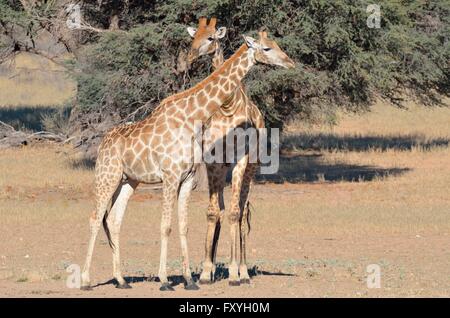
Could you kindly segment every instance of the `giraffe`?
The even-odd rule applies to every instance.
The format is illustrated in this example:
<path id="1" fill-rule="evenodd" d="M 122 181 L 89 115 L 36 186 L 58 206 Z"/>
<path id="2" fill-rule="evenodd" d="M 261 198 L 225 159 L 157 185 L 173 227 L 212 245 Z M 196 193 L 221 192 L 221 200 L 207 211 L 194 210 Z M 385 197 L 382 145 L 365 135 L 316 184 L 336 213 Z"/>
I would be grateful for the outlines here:
<path id="1" fill-rule="evenodd" d="M 167 253 L 168 241 L 171 231 L 171 215 L 176 199 L 178 203 L 178 217 L 183 276 L 185 281 L 185 289 L 194 290 L 198 288 L 191 276 L 187 242 L 187 211 L 188 201 L 192 188 L 196 166 L 191 142 L 186 142 L 186 135 L 192 143 L 196 134 L 196 122 L 205 123 L 227 101 L 248 71 L 257 62 L 288 67 L 292 67 L 293 63 L 285 53 L 273 42 L 269 46 L 248 36 L 244 36 L 245 43 L 219 68 L 206 78 L 192 88 L 164 99 L 149 116 L 139 122 L 118 126 L 107 133 L 101 143 L 95 168 L 95 187 L 96 207 L 90 218 L 90 235 L 85 263 L 81 277 L 81 289 L 90 290 L 90 267 L 97 234 L 102 223 L 112 249 L 113 259 L 113 275 L 117 282 L 117 288 L 131 288 L 120 273 L 119 232 L 128 201 L 139 183 L 163 183 L 163 205 L 161 221 L 160 265 L 158 275 L 161 283 L 160 290 L 165 291 L 175 290 L 169 283 L 167 275 Z M 232 229 L 236 234 L 238 214 L 230 218 Z M 236 251 L 237 243 L 235 238 L 232 243 Z M 231 261 L 236 263 L 235 251 Z"/>
<path id="2" fill-rule="evenodd" d="M 205 245 L 205 258 L 200 279 L 201 284 L 211 283 L 214 277 L 215 267 L 215 260 L 219 235 L 224 212 L 223 193 L 228 165 L 221 163 L 207 164 L 210 201 L 207 214 L 207 235 Z M 246 262 L 246 245 L 248 230 L 249 204 L 248 197 L 251 183 L 258 164 L 249 162 L 248 153 L 243 159 L 233 168 L 232 177 L 232 189 L 231 210 L 239 210 L 240 248 L 239 280 L 236 279 L 236 267 L 230 270 L 230 285 L 238 285 L 242 283 L 251 283 Z M 263 116 L 257 107 L 246 95 L 242 82 L 236 88 L 231 100 L 225 105 L 229 111 L 214 113 L 209 127 L 215 131 L 220 131 L 224 136 L 228 131 L 239 127 L 260 129 L 265 128 Z M 225 35 L 226 29 L 223 27 L 215 30 L 216 18 L 211 18 L 209 25 L 203 16 L 199 21 L 198 28 L 187 27 L 187 31 L 193 39 L 188 55 L 188 65 L 192 64 L 200 56 L 213 53 L 212 65 L 214 69 L 218 69 L 223 63 L 223 51 L 218 40 Z M 267 41 L 267 32 L 260 30 L 259 35 L 262 41 Z M 205 144 L 211 144 L 212 140 L 208 140 Z"/>

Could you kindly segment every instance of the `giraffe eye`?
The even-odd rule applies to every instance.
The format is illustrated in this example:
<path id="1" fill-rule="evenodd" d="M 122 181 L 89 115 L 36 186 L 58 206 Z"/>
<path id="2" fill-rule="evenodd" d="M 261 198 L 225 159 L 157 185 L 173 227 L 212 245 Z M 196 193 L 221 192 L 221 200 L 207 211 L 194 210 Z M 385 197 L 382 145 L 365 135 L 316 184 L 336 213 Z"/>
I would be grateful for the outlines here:
<path id="1" fill-rule="evenodd" d="M 263 48 L 264 52 L 265 50 L 266 52 L 271 50 L 271 48 Z"/>
<path id="2" fill-rule="evenodd" d="M 207 39 L 208 41 L 212 41 L 215 39 L 212 37 L 208 37 Z"/>

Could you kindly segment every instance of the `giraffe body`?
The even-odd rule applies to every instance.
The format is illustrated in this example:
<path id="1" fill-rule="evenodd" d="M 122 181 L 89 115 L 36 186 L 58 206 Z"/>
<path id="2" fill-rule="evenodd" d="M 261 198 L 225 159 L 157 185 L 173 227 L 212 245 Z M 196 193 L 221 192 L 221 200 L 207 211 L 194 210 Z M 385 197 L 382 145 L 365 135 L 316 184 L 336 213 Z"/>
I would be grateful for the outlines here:
<path id="1" fill-rule="evenodd" d="M 102 221 L 113 251 L 113 274 L 121 288 L 127 288 L 128 285 L 123 278 L 120 269 L 119 242 L 118 236 L 127 201 L 139 183 L 163 182 L 163 210 L 161 222 L 161 255 L 159 277 L 162 283 L 161 290 L 170 290 L 166 270 L 168 237 L 171 231 L 171 216 L 175 200 L 178 198 L 178 213 L 183 260 L 183 274 L 186 280 L 186 287 L 195 289 L 190 270 L 187 245 L 187 203 L 192 186 L 195 167 L 192 151 L 182 151 L 192 146 L 186 143 L 186 134 L 194 137 L 195 121 L 205 122 L 231 94 L 254 63 L 253 52 L 244 44 L 223 66 L 193 88 L 163 100 L 150 116 L 137 123 L 116 127 L 105 136 L 100 146 L 95 171 L 95 185 L 96 209 L 90 219 L 91 233 L 85 265 L 82 275 L 82 289 L 89 289 L 90 283 L 89 271 L 97 233 Z M 180 135 L 180 128 L 184 129 Z"/>
<path id="2" fill-rule="evenodd" d="M 250 282 L 246 261 L 246 244 L 249 227 L 248 221 L 249 215 L 249 201 L 248 196 L 252 180 L 256 172 L 257 162 L 250 162 L 248 152 L 241 158 L 236 158 L 237 162 L 232 171 L 232 196 L 228 215 L 231 225 L 231 234 L 232 242 L 237 241 L 238 231 L 240 239 L 240 260 L 239 271 L 237 264 L 237 247 L 232 245 L 229 283 L 233 285 Z M 223 220 L 225 208 L 223 198 L 226 176 L 229 165 L 221 163 L 206 163 L 210 200 L 207 215 L 207 232 L 205 246 L 205 259 L 203 263 L 203 269 L 200 279 L 200 283 L 209 283 L 214 280 L 215 260 L 220 232 L 221 224 Z M 246 95 L 244 86 L 240 82 L 227 105 L 220 106 L 222 111 L 214 114 L 211 119 L 209 129 L 213 132 L 211 136 L 204 138 L 203 142 L 206 150 L 214 145 L 218 141 L 223 140 L 232 129 L 265 129 L 264 119 L 258 108 Z M 193 38 L 191 49 L 188 55 L 190 64 L 197 58 L 202 55 L 214 53 L 212 61 L 213 69 L 218 69 L 223 63 L 223 51 L 218 40 L 222 37 L 215 36 L 220 31 L 215 29 L 216 19 L 212 18 L 208 25 L 205 18 L 200 18 L 198 29 L 188 28 L 188 31 Z M 235 144 L 225 146 L 224 152 L 234 151 Z M 259 33 L 264 39 L 267 34 Z M 236 228 L 237 219 L 239 229 Z M 220 33 L 224 32 L 222 27 Z M 252 142 L 257 143 L 257 139 Z"/>
<path id="3" fill-rule="evenodd" d="M 228 215 L 229 223 L 235 226 L 231 230 L 232 239 L 239 236 L 240 240 L 240 265 L 238 271 L 237 262 L 233 262 L 233 256 L 237 259 L 237 249 L 232 251 L 232 262 L 229 269 L 229 283 L 234 286 L 244 283 L 250 283 L 246 262 L 246 240 L 249 228 L 248 219 L 248 196 L 250 185 L 257 168 L 257 162 L 250 162 L 249 152 L 242 157 L 237 157 L 232 168 L 232 192 Z M 200 283 L 209 283 L 214 280 L 215 261 L 221 225 L 223 221 L 225 206 L 223 200 L 223 195 L 226 179 L 226 175 L 230 165 L 226 163 L 208 163 L 207 166 L 210 200 L 207 212 L 207 236 L 205 246 L 205 259 L 201 276 Z M 231 113 L 228 115 L 218 112 L 212 116 L 211 123 L 209 129 L 215 133 L 203 140 L 206 151 L 219 141 L 224 141 L 230 132 L 236 129 L 261 129 L 265 127 L 263 117 L 257 106 L 250 101 L 240 85 L 235 91 L 233 98 L 228 105 Z M 224 148 L 224 154 L 235 151 L 236 145 L 228 143 Z"/>
<path id="4" fill-rule="evenodd" d="M 187 243 L 187 211 L 188 201 L 192 188 L 196 166 L 192 149 L 196 134 L 195 122 L 205 123 L 220 110 L 220 106 L 228 102 L 245 75 L 257 61 L 289 67 L 293 67 L 293 62 L 279 48 L 270 53 L 265 52 L 261 44 L 251 37 L 244 37 L 246 41 L 223 65 L 194 87 L 165 99 L 146 119 L 134 124 L 119 126 L 108 133 L 101 143 L 95 170 L 95 184 L 96 208 L 90 219 L 90 237 L 85 265 L 82 274 L 82 289 L 90 289 L 90 268 L 96 237 L 102 222 L 113 253 L 113 274 L 118 283 L 119 288 L 130 288 L 122 276 L 120 268 L 119 239 L 120 227 L 128 201 L 139 183 L 163 182 L 163 205 L 161 223 L 161 244 L 159 278 L 162 284 L 160 290 L 173 290 L 168 281 L 166 268 L 168 239 L 171 232 L 171 217 L 176 199 L 178 199 L 179 232 L 182 254 L 182 263 L 186 289 L 198 289 L 191 277 Z M 232 238 L 232 261 L 230 265 L 230 278 L 237 276 L 236 258 L 238 233 L 238 214 L 234 208 L 230 217 Z M 247 163 L 239 161 L 237 165 L 241 166 Z"/>

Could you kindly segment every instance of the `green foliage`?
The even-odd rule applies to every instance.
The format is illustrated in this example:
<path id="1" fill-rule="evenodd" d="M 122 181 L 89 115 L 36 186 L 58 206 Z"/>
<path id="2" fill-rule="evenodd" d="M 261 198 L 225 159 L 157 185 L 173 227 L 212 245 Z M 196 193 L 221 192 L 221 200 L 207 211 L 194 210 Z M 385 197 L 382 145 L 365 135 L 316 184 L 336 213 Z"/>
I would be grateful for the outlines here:
<path id="1" fill-rule="evenodd" d="M 42 125 L 45 131 L 52 132 L 57 134 L 61 134 L 66 136 L 69 135 L 69 130 L 70 132 L 69 126 L 70 108 L 58 108 L 51 112 L 47 112 L 42 114 L 41 119 Z"/>
<path id="2" fill-rule="evenodd" d="M 183 87 L 183 76 L 177 75 L 175 71 L 178 52 L 189 43 L 189 39 L 185 36 L 185 26 L 180 24 L 173 24 L 165 26 L 151 22 L 131 29 L 127 32 L 104 33 L 95 43 L 85 47 L 81 57 L 76 66 L 80 69 L 76 74 L 79 88 L 78 95 L 78 104 L 85 111 L 99 110 L 102 106 L 117 111 L 122 118 L 135 109 L 149 101 L 156 105 L 158 101 Z"/>
<path id="3" fill-rule="evenodd" d="M 269 125 L 281 127 L 288 117 L 298 115 L 307 121 L 325 117 L 332 121 L 336 107 L 346 107 L 353 110 L 366 109 L 377 95 L 396 103 L 401 102 L 401 96 L 407 90 L 426 103 L 439 103 L 439 94 L 448 94 L 450 50 L 450 4 L 447 0 L 425 1 L 377 1 L 381 7 L 381 28 L 368 28 L 366 7 L 373 1 L 360 0 L 312 1 L 290 0 L 201 0 L 129 1 L 126 11 L 121 7 L 121 25 L 127 32 L 103 33 L 92 43 L 86 47 L 78 63 L 79 73 L 78 103 L 86 112 L 107 108 L 124 117 L 149 101 L 154 106 L 164 97 L 193 85 L 210 73 L 210 58 L 201 59 L 186 76 L 175 72 L 179 52 L 186 49 L 191 40 L 184 27 L 196 25 L 199 16 L 218 17 L 218 26 L 226 26 L 228 30 L 224 45 L 226 58 L 243 43 L 241 34 L 255 35 L 260 26 L 266 26 L 270 34 L 297 63 L 297 67 L 290 71 L 258 65 L 245 80 L 249 95 L 264 113 Z M 107 17 L 114 8 L 98 9 L 85 5 L 88 16 L 106 25 Z M 122 2 L 114 1 L 115 6 Z"/>
<path id="4" fill-rule="evenodd" d="M 20 8 L 18 4 L 10 1 L 4 0 L 0 0 L 0 63 L 2 57 L 7 51 L 11 45 L 11 41 L 8 37 L 4 36 L 5 28 L 9 25 L 14 24 L 22 27 L 26 27 L 29 23 L 29 20 L 24 12 Z"/>
<path id="5" fill-rule="evenodd" d="M 0 22 L 4 25 L 11 23 L 22 26 L 26 26 L 29 22 L 29 20 L 24 12 L 21 7 L 19 1 L 0 0 Z"/>
<path id="6" fill-rule="evenodd" d="M 48 18 L 57 12 L 56 5 L 58 0 L 36 1 L 33 6 L 31 0 L 29 3 L 28 12 L 24 9 L 22 2 L 18 0 L 0 0 L 0 27 L 14 26 L 18 26 L 28 30 L 30 32 L 35 32 L 39 24 L 37 20 L 38 16 L 41 19 Z"/>

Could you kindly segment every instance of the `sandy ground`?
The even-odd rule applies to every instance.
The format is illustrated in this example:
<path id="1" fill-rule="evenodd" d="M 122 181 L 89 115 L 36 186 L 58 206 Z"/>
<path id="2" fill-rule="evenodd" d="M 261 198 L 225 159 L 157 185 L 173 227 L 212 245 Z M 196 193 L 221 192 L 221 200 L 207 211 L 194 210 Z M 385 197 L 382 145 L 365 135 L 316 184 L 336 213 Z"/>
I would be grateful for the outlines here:
<path id="1" fill-rule="evenodd" d="M 443 123 L 428 127 L 414 126 L 406 118 L 402 125 L 394 123 L 398 130 L 383 131 L 379 126 L 369 125 L 372 130 L 379 131 L 375 145 L 368 138 L 357 141 L 355 145 L 369 143 L 365 149 L 295 151 L 283 157 L 278 185 L 260 178 L 251 195 L 253 210 L 248 259 L 252 280 L 250 285 L 230 287 L 226 279 L 229 256 L 229 228 L 226 222 L 223 228 L 218 253 L 217 282 L 194 291 L 185 291 L 181 282 L 180 251 L 176 218 L 174 214 L 173 231 L 169 243 L 169 274 L 175 286 L 175 292 L 160 292 L 156 279 L 159 263 L 159 236 L 161 201 L 161 190 L 143 187 L 133 196 L 122 227 L 121 248 L 123 272 L 134 288 L 127 290 L 116 289 L 113 284 L 111 251 L 104 234 L 100 233 L 94 256 L 91 276 L 95 289 L 89 292 L 68 288 L 66 268 L 72 264 L 83 265 L 89 234 L 88 219 L 93 206 L 92 188 L 93 172 L 74 161 L 71 149 L 51 146 L 7 150 L 0 152 L 0 297 L 278 297 L 450 297 L 450 151 L 448 147 L 449 129 L 448 121 L 450 114 L 446 109 L 433 115 Z M 206 222 L 207 193 L 195 191 L 191 201 L 188 239 L 194 278 L 198 278 L 203 257 Z M 342 139 L 341 131 L 363 133 L 364 120 L 374 124 L 378 120 L 374 118 L 348 119 L 336 130 L 329 132 Z M 405 148 L 391 142 L 393 134 L 410 135 L 425 132 L 427 145 L 414 145 Z M 367 267 L 373 263 L 380 267 L 380 288 L 367 288 Z M 355 122 L 353 128 L 348 127 L 348 122 Z M 408 146 L 407 137 L 401 144 Z M 433 145 L 437 137 L 441 141 Z M 387 145 L 385 150 L 379 142 Z M 354 142 L 346 137 L 345 142 Z"/>

